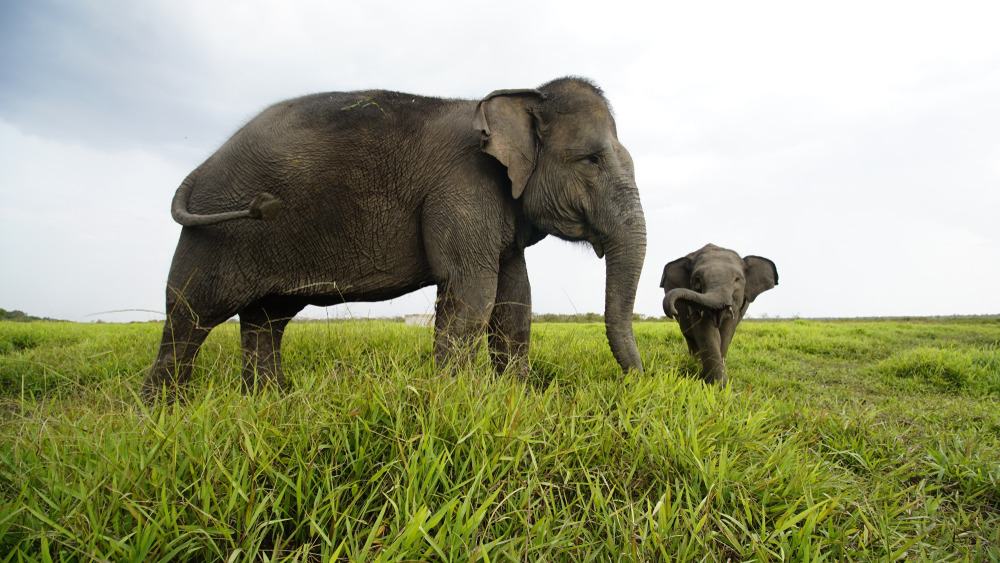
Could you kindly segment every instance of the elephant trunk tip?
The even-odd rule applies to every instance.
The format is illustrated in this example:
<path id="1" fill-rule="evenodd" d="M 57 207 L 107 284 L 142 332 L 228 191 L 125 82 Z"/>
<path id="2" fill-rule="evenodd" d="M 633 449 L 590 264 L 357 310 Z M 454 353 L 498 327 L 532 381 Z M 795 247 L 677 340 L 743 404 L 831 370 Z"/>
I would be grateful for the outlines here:
<path id="1" fill-rule="evenodd" d="M 674 300 L 665 297 L 663 307 L 664 305 L 664 312 L 667 317 L 672 319 L 676 319 L 679 314 Z"/>

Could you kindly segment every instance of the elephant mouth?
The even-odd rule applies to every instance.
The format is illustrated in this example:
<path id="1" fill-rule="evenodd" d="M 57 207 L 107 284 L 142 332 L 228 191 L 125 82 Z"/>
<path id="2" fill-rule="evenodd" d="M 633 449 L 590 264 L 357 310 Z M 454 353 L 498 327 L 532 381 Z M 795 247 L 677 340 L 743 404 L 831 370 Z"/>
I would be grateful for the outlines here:
<path id="1" fill-rule="evenodd" d="M 598 258 L 599 259 L 603 259 L 606 253 L 606 246 L 609 241 L 609 237 L 604 233 L 589 224 L 585 229 L 581 240 L 589 242 Z"/>
<path id="2" fill-rule="evenodd" d="M 605 252 L 604 244 L 599 237 L 590 237 L 589 241 L 593 248 L 595 253 L 599 259 L 603 259 Z"/>
<path id="3" fill-rule="evenodd" d="M 603 259 L 606 253 L 606 246 L 609 240 L 607 235 L 592 226 L 581 220 L 581 222 L 570 222 L 554 223 L 551 227 L 550 233 L 563 240 L 571 242 L 584 242 L 590 244 L 599 259 Z"/>
<path id="4" fill-rule="evenodd" d="M 679 312 L 675 305 L 681 301 L 687 304 L 687 317 L 699 322 L 707 318 L 717 326 L 721 326 L 724 321 L 737 318 L 736 312 L 731 300 L 724 291 L 701 292 L 686 288 L 672 288 L 666 294 L 664 300 L 664 311 L 670 318 L 676 318 Z"/>
<path id="5" fill-rule="evenodd" d="M 707 320 L 713 324 L 718 328 L 727 320 L 736 318 L 735 311 L 732 305 L 727 305 L 719 307 L 709 307 L 696 305 L 690 309 L 692 317 L 697 317 L 698 321 Z"/>

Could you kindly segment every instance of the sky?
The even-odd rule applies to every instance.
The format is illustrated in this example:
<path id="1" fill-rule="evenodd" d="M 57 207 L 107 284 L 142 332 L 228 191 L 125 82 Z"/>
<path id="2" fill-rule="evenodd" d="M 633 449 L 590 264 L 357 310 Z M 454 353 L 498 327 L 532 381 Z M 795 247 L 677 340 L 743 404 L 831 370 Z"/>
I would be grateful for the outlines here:
<path id="1" fill-rule="evenodd" d="M 0 307 L 76 321 L 161 319 L 167 271 L 180 228 L 170 219 L 169 202 L 181 180 L 258 111 L 278 100 L 314 92 L 381 88 L 434 96 L 479 98 L 496 89 L 534 87 L 565 74 L 589 77 L 603 87 L 614 108 L 620 140 L 632 154 L 648 228 L 647 257 L 636 300 L 636 313 L 662 315 L 662 265 L 710 242 L 775 261 L 781 282 L 751 305 L 750 316 L 834 317 L 1000 313 L 1000 4 L 993 2 L 563 2 L 414 2 L 154 1 L 0 2 Z M 588 246 L 548 238 L 526 251 L 535 313 L 602 312 L 605 267 Z M 307 309 L 302 315 L 317 318 L 384 316 L 433 311 L 434 289 L 428 288 L 392 301 Z"/>

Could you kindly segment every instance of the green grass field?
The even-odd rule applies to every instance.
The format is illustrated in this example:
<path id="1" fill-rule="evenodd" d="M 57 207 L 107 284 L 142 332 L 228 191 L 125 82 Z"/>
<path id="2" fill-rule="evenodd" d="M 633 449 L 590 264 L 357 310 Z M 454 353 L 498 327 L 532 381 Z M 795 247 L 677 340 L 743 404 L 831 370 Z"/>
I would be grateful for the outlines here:
<path id="1" fill-rule="evenodd" d="M 602 324 L 534 324 L 531 379 L 492 375 L 483 363 L 454 377 L 436 374 L 430 361 L 431 330 L 378 321 L 293 323 L 285 339 L 285 363 L 294 391 L 246 397 L 239 393 L 238 327 L 230 323 L 216 330 L 202 350 L 187 404 L 147 410 L 135 396 L 153 356 L 161 328 L 156 324 L 94 325 L 48 322 L 0 323 L 0 560 L 388 560 L 525 561 L 556 560 L 1000 560 L 1000 319 L 938 321 L 812 321 L 744 322 L 728 358 L 731 386 L 723 390 L 700 384 L 675 322 L 637 322 L 636 330 L 647 373 L 622 376 L 609 352 Z"/>

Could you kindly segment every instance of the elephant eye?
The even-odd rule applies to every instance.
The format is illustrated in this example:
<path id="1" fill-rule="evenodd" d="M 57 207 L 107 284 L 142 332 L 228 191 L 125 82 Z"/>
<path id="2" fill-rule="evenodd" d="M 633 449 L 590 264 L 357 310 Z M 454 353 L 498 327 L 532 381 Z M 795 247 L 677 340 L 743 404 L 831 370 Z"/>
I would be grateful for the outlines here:
<path id="1" fill-rule="evenodd" d="M 593 165 L 597 165 L 600 163 L 600 159 L 599 155 L 595 154 L 590 155 L 586 157 L 587 162 L 588 162 Z"/>

